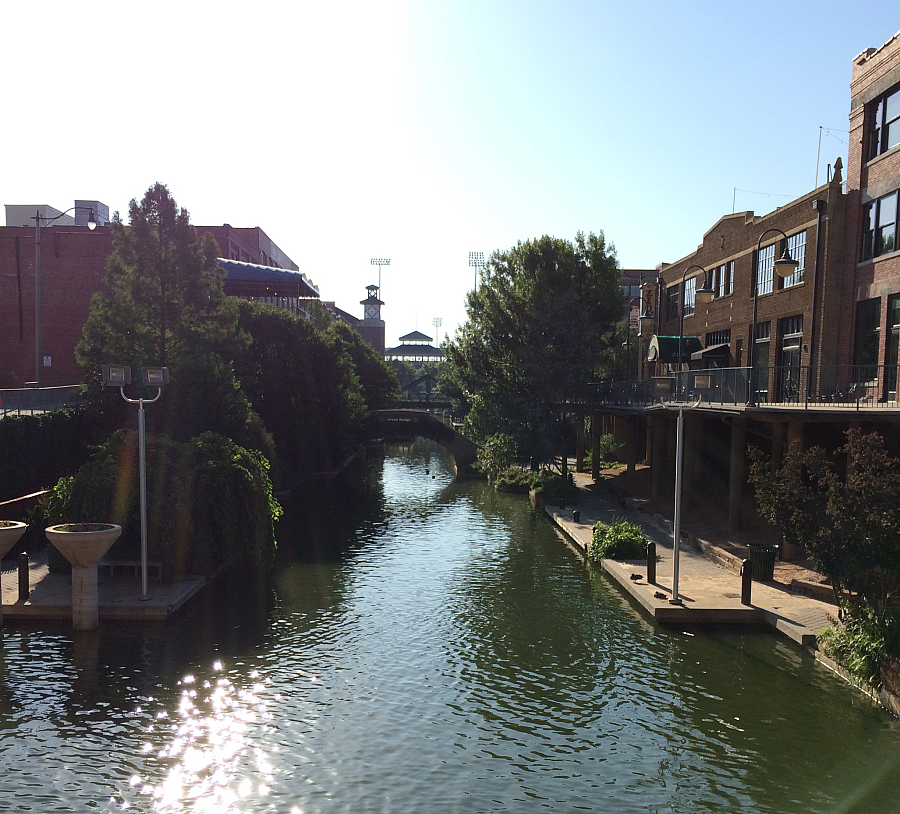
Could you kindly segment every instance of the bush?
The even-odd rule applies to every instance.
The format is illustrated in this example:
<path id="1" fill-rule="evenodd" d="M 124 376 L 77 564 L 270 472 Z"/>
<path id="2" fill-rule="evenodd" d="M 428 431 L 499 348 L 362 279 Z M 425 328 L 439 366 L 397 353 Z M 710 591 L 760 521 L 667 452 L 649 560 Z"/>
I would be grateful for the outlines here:
<path id="1" fill-rule="evenodd" d="M 569 479 L 553 473 L 547 470 L 537 473 L 531 473 L 535 476 L 532 487 L 541 497 L 545 504 L 553 505 L 564 502 L 569 503 L 577 502 L 579 491 Z"/>
<path id="2" fill-rule="evenodd" d="M 257 575 L 266 575 L 273 563 L 275 547 L 274 524 L 282 509 L 273 497 L 266 458 L 259 453 L 242 448 L 227 438 L 206 432 L 188 443 L 178 443 L 163 436 L 149 440 L 147 447 L 148 521 L 148 559 L 161 561 L 175 576 L 212 572 L 221 567 L 239 567 Z M 96 449 L 89 462 L 72 477 L 60 479 L 45 502 L 45 513 L 49 523 L 76 522 L 109 522 L 123 525 L 123 534 L 110 550 L 109 559 L 136 560 L 140 558 L 140 501 L 136 435 L 132 432 L 117 431 L 106 443 Z M 55 570 L 66 568 L 60 555 L 51 548 L 51 567 Z"/>
<path id="3" fill-rule="evenodd" d="M 622 448 L 623 444 L 617 442 L 613 434 L 603 434 L 599 440 L 599 452 L 603 461 L 616 462 L 618 451 Z"/>
<path id="4" fill-rule="evenodd" d="M 89 457 L 92 438 L 96 438 L 93 419 L 83 406 L 64 408 L 34 415 L 9 415 L 0 422 L 0 475 L 0 500 L 12 499 L 51 486 L 62 476 L 76 471 Z"/>
<path id="5" fill-rule="evenodd" d="M 525 493 L 542 486 L 542 473 L 529 470 L 524 470 L 515 466 L 510 466 L 503 470 L 496 478 L 496 490 L 503 491 Z"/>
<path id="6" fill-rule="evenodd" d="M 511 436 L 501 433 L 491 435 L 484 439 L 478 451 L 476 468 L 493 480 L 497 478 L 500 473 L 508 469 L 516 458 L 516 445 L 514 440 Z"/>
<path id="7" fill-rule="evenodd" d="M 645 558 L 648 538 L 640 526 L 619 518 L 608 526 L 598 522 L 594 527 L 592 541 L 589 552 L 590 560 L 597 561 L 603 559 L 632 560 Z"/>
<path id="8" fill-rule="evenodd" d="M 871 611 L 863 609 L 845 618 L 843 622 L 819 633 L 819 642 L 827 655 L 847 670 L 852 676 L 877 688 L 881 686 L 880 666 L 883 660 L 889 654 L 898 652 L 900 641 L 900 617 L 895 611 L 879 621 Z"/>

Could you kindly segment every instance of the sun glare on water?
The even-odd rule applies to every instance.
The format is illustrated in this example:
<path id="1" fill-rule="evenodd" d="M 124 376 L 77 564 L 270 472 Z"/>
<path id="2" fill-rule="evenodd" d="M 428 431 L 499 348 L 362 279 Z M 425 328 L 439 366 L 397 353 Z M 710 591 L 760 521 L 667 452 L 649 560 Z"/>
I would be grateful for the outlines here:
<path id="1" fill-rule="evenodd" d="M 160 711 L 156 717 L 157 727 L 168 726 L 170 730 L 162 746 L 145 743 L 142 750 L 145 757 L 158 765 L 162 779 L 157 781 L 136 775 L 131 777 L 130 784 L 146 801 L 148 797 L 153 811 L 166 814 L 180 812 L 236 814 L 242 810 L 242 805 L 266 796 L 270 790 L 273 778 L 273 768 L 265 752 L 256 745 L 252 730 L 266 726 L 271 716 L 265 696 L 267 681 L 260 681 L 258 671 L 249 675 L 253 683 L 246 687 L 237 686 L 227 675 L 199 685 L 193 674 L 184 676 L 179 684 L 182 688 L 176 712 Z M 123 811 L 141 805 L 134 800 L 131 804 L 122 800 Z M 222 663 L 217 661 L 212 668 L 217 672 L 223 672 Z M 160 775 L 149 765 L 147 775 Z"/>

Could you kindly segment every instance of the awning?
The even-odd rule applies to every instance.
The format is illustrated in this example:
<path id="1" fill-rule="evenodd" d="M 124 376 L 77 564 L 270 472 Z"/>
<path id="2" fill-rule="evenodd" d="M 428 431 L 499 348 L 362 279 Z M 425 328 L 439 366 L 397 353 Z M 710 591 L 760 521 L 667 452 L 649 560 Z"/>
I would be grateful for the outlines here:
<path id="1" fill-rule="evenodd" d="M 730 343 L 721 343 L 704 348 L 691 354 L 691 360 L 713 359 L 718 360 L 730 360 Z"/>
<path id="2" fill-rule="evenodd" d="M 702 344 L 697 336 L 682 336 L 680 341 L 682 360 L 679 360 L 679 336 L 662 336 L 654 335 L 651 339 L 649 344 L 647 360 L 651 362 L 658 361 L 669 363 L 676 363 L 689 360 L 694 352 L 702 350 Z"/>

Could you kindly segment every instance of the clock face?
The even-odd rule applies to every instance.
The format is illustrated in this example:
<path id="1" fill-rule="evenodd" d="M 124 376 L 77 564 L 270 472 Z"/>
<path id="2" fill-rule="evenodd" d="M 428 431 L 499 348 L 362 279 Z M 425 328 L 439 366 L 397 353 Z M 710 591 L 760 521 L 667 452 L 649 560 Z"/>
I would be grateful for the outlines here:
<path id="1" fill-rule="evenodd" d="M 367 306 L 365 311 L 366 319 L 378 319 L 378 310 L 377 306 Z"/>

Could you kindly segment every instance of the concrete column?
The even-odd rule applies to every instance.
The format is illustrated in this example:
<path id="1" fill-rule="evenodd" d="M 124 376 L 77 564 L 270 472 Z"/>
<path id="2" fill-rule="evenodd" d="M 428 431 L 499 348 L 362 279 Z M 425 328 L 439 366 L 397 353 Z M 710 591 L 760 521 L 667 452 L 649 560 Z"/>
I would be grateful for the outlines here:
<path id="1" fill-rule="evenodd" d="M 98 569 L 96 565 L 88 567 L 80 567 L 72 565 L 72 593 L 73 627 L 77 630 L 92 630 L 97 628 L 99 619 L 98 608 Z"/>
<path id="2" fill-rule="evenodd" d="M 664 413 L 656 413 L 650 419 L 653 440 L 652 444 L 651 471 L 651 495 L 654 500 L 658 500 L 662 498 L 667 480 L 666 475 L 666 455 L 668 447 L 667 440 L 667 422 Z"/>
<path id="3" fill-rule="evenodd" d="M 804 438 L 804 425 L 803 421 L 793 420 L 788 422 L 787 427 L 787 445 L 789 450 L 795 443 L 799 443 L 802 449 Z"/>
<path id="4" fill-rule="evenodd" d="M 697 423 L 694 417 L 690 415 L 689 411 L 684 411 L 684 463 L 682 487 L 682 492 L 685 507 L 690 504 L 694 491 L 694 484 L 697 459 Z"/>
<path id="5" fill-rule="evenodd" d="M 732 419 L 729 485 L 728 526 L 729 532 L 738 531 L 742 526 L 742 507 L 744 486 L 746 478 L 746 424 L 743 418 Z"/>
<path id="6" fill-rule="evenodd" d="M 603 417 L 599 411 L 595 411 L 592 416 L 591 427 L 592 468 L 591 474 L 594 481 L 598 480 L 599 476 L 601 424 Z"/>
<path id="7" fill-rule="evenodd" d="M 777 422 L 773 424 L 773 430 L 771 456 L 771 463 L 773 470 L 777 471 L 781 466 L 786 449 L 787 424 L 783 422 Z"/>
<path id="8" fill-rule="evenodd" d="M 584 471 L 584 454 L 585 432 L 585 418 L 582 412 L 576 418 L 576 454 L 575 471 L 580 473 Z"/>
<path id="9" fill-rule="evenodd" d="M 624 422 L 625 438 L 624 436 L 625 446 L 625 456 L 627 468 L 627 472 L 632 473 L 635 471 L 637 456 L 636 421 L 634 417 L 628 417 Z"/>

